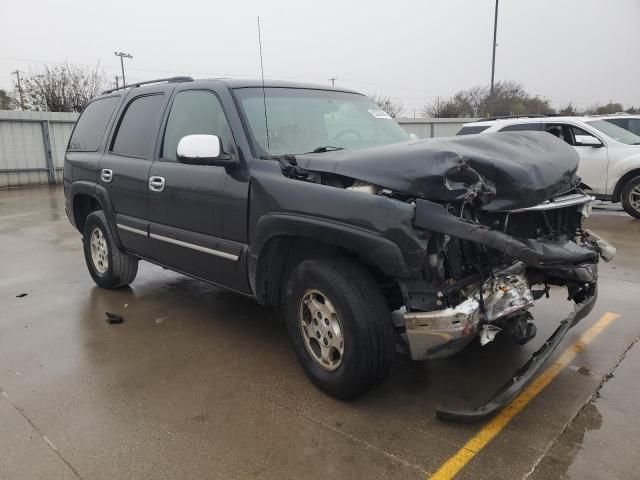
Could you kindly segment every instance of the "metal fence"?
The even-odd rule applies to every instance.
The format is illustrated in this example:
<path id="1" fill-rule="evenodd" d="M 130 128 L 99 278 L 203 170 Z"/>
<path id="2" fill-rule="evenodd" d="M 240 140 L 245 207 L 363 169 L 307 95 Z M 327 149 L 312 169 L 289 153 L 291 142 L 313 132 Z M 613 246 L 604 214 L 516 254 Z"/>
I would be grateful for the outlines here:
<path id="1" fill-rule="evenodd" d="M 398 123 L 409 133 L 413 133 L 420 138 L 429 138 L 453 136 L 461 129 L 463 124 L 477 120 L 474 118 L 397 118 Z"/>
<path id="2" fill-rule="evenodd" d="M 52 184 L 61 182 L 65 149 L 78 115 L 74 113 L 40 112 L 4 111 L 0 112 L 0 188 L 5 187 L 41 184 Z M 398 121 L 402 127 L 410 133 L 414 133 L 420 138 L 431 138 L 455 135 L 464 124 L 475 119 L 443 118 L 399 118 Z"/>
<path id="3" fill-rule="evenodd" d="M 52 184 L 60 182 L 62 178 L 62 171 L 65 149 L 78 115 L 74 113 L 42 112 L 8 111 L 2 110 L 0 114 L 0 187 L 7 187 L 40 184 Z"/>

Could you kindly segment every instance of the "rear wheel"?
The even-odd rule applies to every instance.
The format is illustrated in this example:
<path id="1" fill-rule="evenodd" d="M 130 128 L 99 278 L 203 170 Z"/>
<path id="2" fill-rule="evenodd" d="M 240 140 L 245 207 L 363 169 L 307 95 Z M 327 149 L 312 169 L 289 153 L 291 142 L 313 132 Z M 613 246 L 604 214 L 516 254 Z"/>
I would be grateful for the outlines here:
<path id="1" fill-rule="evenodd" d="M 629 214 L 636 218 L 640 218 L 640 176 L 637 176 L 628 181 L 623 188 L 621 194 L 621 200 L 624 210 Z"/>
<path id="2" fill-rule="evenodd" d="M 100 211 L 95 211 L 88 216 L 84 224 L 83 244 L 86 264 L 95 283 L 104 288 L 116 288 L 126 286 L 134 280 L 137 274 L 138 259 L 120 250 L 117 246 L 109 229 L 104 213 Z"/>
<path id="3" fill-rule="evenodd" d="M 298 359 L 309 378 L 324 391 L 335 397 L 345 399 L 352 398 L 366 391 L 382 381 L 387 376 L 394 358 L 394 338 L 389 309 L 382 293 L 372 276 L 359 264 L 347 258 L 317 258 L 303 261 L 292 271 L 288 281 L 286 293 L 287 325 Z"/>

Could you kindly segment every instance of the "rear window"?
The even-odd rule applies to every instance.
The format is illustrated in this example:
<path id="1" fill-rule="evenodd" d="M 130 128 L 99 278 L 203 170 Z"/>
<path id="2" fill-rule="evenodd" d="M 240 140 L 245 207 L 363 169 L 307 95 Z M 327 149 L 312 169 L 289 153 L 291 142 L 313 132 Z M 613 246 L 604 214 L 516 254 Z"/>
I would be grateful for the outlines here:
<path id="1" fill-rule="evenodd" d="M 69 142 L 68 151 L 97 151 L 104 133 L 107 125 L 120 99 L 119 95 L 96 100 L 90 103 L 85 109 L 79 119 L 74 129 Z"/>
<path id="2" fill-rule="evenodd" d="M 460 135 L 475 134 L 479 133 L 489 128 L 489 126 L 465 126 L 455 135 Z"/>
<path id="3" fill-rule="evenodd" d="M 163 95 L 157 94 L 138 97 L 129 103 L 121 120 L 115 138 L 112 143 L 111 151 L 116 154 L 139 157 L 148 157 L 151 141 L 155 137 L 157 123 L 163 103 Z"/>

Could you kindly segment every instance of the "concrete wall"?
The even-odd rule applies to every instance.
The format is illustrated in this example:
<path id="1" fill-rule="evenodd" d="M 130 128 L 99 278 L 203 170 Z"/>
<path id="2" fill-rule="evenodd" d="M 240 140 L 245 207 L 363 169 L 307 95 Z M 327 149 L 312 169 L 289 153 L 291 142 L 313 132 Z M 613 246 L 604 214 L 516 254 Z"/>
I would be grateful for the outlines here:
<path id="1" fill-rule="evenodd" d="M 416 134 L 420 138 L 428 138 L 454 136 L 461 129 L 463 124 L 477 120 L 473 118 L 397 118 L 398 123 L 408 132 Z"/>
<path id="2" fill-rule="evenodd" d="M 8 111 L 0 110 L 0 187 L 55 183 L 62 182 L 62 171 L 65 148 L 79 114 L 72 113 Z"/>

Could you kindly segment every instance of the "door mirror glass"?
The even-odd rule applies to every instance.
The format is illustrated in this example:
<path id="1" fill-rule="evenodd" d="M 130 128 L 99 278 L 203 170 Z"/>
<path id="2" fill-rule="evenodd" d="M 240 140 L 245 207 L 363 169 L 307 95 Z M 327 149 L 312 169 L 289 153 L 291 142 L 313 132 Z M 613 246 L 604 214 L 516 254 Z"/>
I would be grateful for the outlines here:
<path id="1" fill-rule="evenodd" d="M 598 147 L 602 147 L 603 145 L 601 141 L 595 137 L 588 135 L 575 135 L 575 142 L 576 146 L 583 146 Z"/>
<path id="2" fill-rule="evenodd" d="M 223 151 L 222 143 L 218 135 L 198 134 L 183 136 L 179 142 L 177 148 L 177 160 L 182 163 L 198 165 L 215 165 L 226 166 L 234 163 L 233 157 L 229 154 Z"/>

